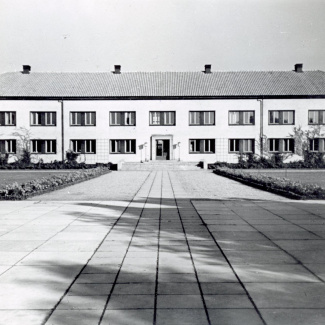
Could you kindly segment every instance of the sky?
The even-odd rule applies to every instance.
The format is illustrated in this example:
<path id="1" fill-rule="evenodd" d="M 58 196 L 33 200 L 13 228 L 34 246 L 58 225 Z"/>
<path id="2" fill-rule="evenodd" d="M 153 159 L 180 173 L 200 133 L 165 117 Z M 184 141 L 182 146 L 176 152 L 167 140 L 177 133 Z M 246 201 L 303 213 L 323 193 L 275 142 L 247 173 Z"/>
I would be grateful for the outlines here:
<path id="1" fill-rule="evenodd" d="M 292 70 L 295 63 L 303 63 L 305 70 L 325 70 L 325 0 L 86 0 L 0 0 L 0 72 L 21 71 L 23 64 L 30 65 L 35 72 L 103 72 L 112 71 L 115 64 L 122 65 L 122 71 L 202 71 L 205 64 L 212 64 L 212 71 L 273 70 Z"/>

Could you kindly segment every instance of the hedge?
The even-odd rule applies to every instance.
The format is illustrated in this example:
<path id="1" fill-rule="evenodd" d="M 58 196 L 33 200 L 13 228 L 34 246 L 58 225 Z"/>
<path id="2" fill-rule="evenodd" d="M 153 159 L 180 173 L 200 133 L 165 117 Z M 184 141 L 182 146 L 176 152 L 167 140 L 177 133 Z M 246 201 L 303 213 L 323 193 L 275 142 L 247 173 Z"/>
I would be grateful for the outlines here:
<path id="1" fill-rule="evenodd" d="M 286 178 L 282 178 L 274 177 L 263 175 L 253 175 L 247 172 L 242 171 L 228 168 L 226 167 L 219 167 L 214 170 L 216 174 L 230 178 L 239 181 L 243 183 L 257 188 L 275 193 L 281 195 L 294 199 L 325 199 L 325 189 L 317 185 L 313 184 L 304 184 L 300 182 L 293 181 Z"/>
<path id="2" fill-rule="evenodd" d="M 32 196 L 41 194 L 52 191 L 71 185 L 97 177 L 110 172 L 109 168 L 97 167 L 98 168 L 90 169 L 80 170 L 69 173 L 68 174 L 56 175 L 50 177 L 34 180 L 21 184 L 14 182 L 13 184 L 7 185 L 4 189 L 0 189 L 0 200 L 22 200 Z"/>

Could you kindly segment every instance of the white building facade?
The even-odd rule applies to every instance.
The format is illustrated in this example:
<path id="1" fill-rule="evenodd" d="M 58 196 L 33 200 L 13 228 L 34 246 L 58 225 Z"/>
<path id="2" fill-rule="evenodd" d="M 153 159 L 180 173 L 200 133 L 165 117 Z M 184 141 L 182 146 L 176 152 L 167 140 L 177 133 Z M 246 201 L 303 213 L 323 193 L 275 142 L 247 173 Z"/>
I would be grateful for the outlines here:
<path id="1" fill-rule="evenodd" d="M 89 164 L 128 161 L 135 162 L 157 160 L 175 160 L 213 163 L 217 161 L 236 162 L 240 153 L 250 153 L 261 154 L 261 150 L 273 153 L 277 152 L 294 153 L 295 149 L 294 139 L 290 135 L 295 127 L 300 126 L 304 129 L 325 125 L 325 73 L 321 71 L 304 71 L 299 63 L 293 71 L 263 72 L 211 72 L 211 66 L 206 65 L 203 72 L 122 73 L 119 65 L 110 73 L 33 73 L 28 65 L 21 72 L 0 74 L 0 149 L 2 154 L 9 153 L 11 161 L 17 158 L 21 145 L 21 140 L 25 135 L 35 162 L 41 159 L 45 162 L 65 159 L 67 150 L 71 150 L 80 154 L 78 159 Z M 320 137 L 311 144 L 314 151 L 325 151 L 324 139 Z M 268 138 L 261 149 L 262 138 Z"/>

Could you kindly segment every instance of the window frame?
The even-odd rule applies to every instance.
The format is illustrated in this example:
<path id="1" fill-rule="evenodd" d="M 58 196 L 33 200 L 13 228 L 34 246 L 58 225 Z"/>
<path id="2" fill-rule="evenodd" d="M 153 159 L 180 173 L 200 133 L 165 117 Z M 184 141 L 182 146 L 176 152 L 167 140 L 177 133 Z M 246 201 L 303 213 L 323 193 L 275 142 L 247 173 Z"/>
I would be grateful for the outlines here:
<path id="1" fill-rule="evenodd" d="M 176 126 L 176 111 L 149 111 L 149 126 Z M 173 114 L 174 123 L 170 123 L 166 124 L 165 121 L 165 114 L 168 113 Z M 153 119 L 152 115 L 154 112 L 157 116 L 159 121 L 158 122 L 160 123 L 156 123 L 154 124 L 152 123 Z M 172 118 L 171 119 L 172 121 Z"/>
<path id="2" fill-rule="evenodd" d="M 70 126 L 73 127 L 92 127 L 96 126 L 96 111 L 70 111 Z M 90 119 L 93 120 L 93 123 L 87 123 L 87 114 L 90 114 Z M 74 118 L 76 123 L 73 123 L 73 120 Z M 77 120 L 79 119 L 80 121 Z"/>
<path id="3" fill-rule="evenodd" d="M 232 138 L 228 139 L 228 153 L 231 154 L 246 154 L 255 153 L 255 139 L 251 138 L 247 139 L 237 138 Z M 248 144 L 251 143 L 251 151 L 247 150 L 245 150 L 245 146 L 246 146 L 248 150 Z M 235 148 L 235 150 L 231 150 L 231 146 Z M 234 143 L 234 145 L 231 145 L 231 143 Z M 236 150 L 237 148 L 238 146 L 238 150 Z"/>
<path id="4" fill-rule="evenodd" d="M 110 111 L 109 114 L 109 125 L 113 127 L 124 126 L 129 127 L 136 126 L 136 111 Z M 120 120 L 120 124 L 114 123 L 116 124 L 111 123 L 113 122 L 112 114 L 114 114 L 116 115 L 115 120 L 118 121 L 117 114 L 119 114 L 120 115 L 119 120 Z M 128 125 L 127 122 L 128 115 L 126 114 L 131 114 L 130 118 L 129 116 L 130 122 Z M 132 125 L 132 113 L 134 122 Z"/>
<path id="5" fill-rule="evenodd" d="M 97 144 L 96 139 L 70 139 L 70 149 L 74 152 L 80 154 L 96 154 L 97 152 Z M 88 147 L 87 143 L 89 143 L 91 148 L 93 149 L 92 151 L 88 151 L 87 148 Z M 80 146 L 80 151 L 79 149 Z"/>
<path id="6" fill-rule="evenodd" d="M 17 152 L 17 139 L 0 139 L 0 154 L 16 154 Z"/>
<path id="7" fill-rule="evenodd" d="M 273 153 L 294 153 L 295 149 L 295 143 L 293 138 L 272 138 L 268 139 L 268 152 Z M 274 147 L 277 141 L 277 144 L 278 150 L 271 150 L 271 140 L 274 144 L 273 145 Z M 291 148 L 293 150 L 290 150 L 290 146 Z"/>
<path id="8" fill-rule="evenodd" d="M 31 111 L 30 114 L 30 126 L 35 127 L 56 127 L 57 123 L 57 112 L 55 111 Z M 51 120 L 54 121 L 52 124 L 47 124 L 47 118 L 48 114 L 51 114 Z M 33 123 L 34 118 L 34 114 L 37 114 L 38 118 L 37 119 L 39 120 L 37 124 Z"/>
<path id="9" fill-rule="evenodd" d="M 214 126 L 215 124 L 216 119 L 215 118 L 215 111 L 211 110 L 207 110 L 209 111 L 189 111 L 189 126 Z M 206 115 L 208 112 L 209 119 L 210 121 L 210 114 L 214 114 L 212 116 L 213 122 L 211 123 L 206 123 Z M 191 123 L 191 114 L 194 114 L 196 120 L 197 119 L 198 119 L 198 123 Z"/>
<path id="10" fill-rule="evenodd" d="M 255 110 L 229 110 L 228 113 L 228 125 L 231 126 L 251 126 L 255 125 Z M 253 122 L 251 123 L 245 123 L 245 115 L 249 113 L 253 114 L 252 115 Z M 233 123 L 232 122 L 233 118 L 230 116 L 233 115 L 238 116 L 238 119 L 235 120 L 239 122 Z"/>
<path id="11" fill-rule="evenodd" d="M 110 151 L 109 149 L 110 154 L 136 154 L 136 139 L 110 139 Z M 114 142 L 114 145 L 115 149 L 113 152 L 113 147 L 112 143 Z M 129 150 L 126 149 L 129 147 Z"/>
<path id="12" fill-rule="evenodd" d="M 30 142 L 30 150 L 32 154 L 57 154 L 57 140 L 55 139 L 31 139 Z M 53 146 L 54 149 L 55 150 L 50 152 L 48 149 L 48 142 L 55 144 L 51 146 Z M 37 151 L 35 151 L 34 144 L 35 142 L 36 144 Z"/>
<path id="13" fill-rule="evenodd" d="M 216 140 L 213 138 L 195 138 L 193 139 L 189 139 L 189 154 L 215 154 L 216 150 Z M 192 141 L 195 145 L 195 151 L 193 150 L 192 152 L 191 148 L 192 146 L 191 145 Z M 208 143 L 209 144 L 208 146 L 210 149 L 210 151 L 206 151 L 206 147 Z"/>
<path id="14" fill-rule="evenodd" d="M 295 125 L 295 110 L 269 110 L 268 113 L 268 125 Z M 285 123 L 284 120 L 284 114 L 288 114 L 288 121 L 289 119 L 289 113 L 292 113 L 292 123 Z M 278 122 L 272 121 L 271 120 L 271 114 L 273 114 L 276 113 L 278 114 Z M 275 121 L 275 116 L 274 119 Z"/>
<path id="15" fill-rule="evenodd" d="M 16 118 L 17 116 L 16 111 L 1 111 L 0 114 L 0 127 L 3 126 L 7 126 L 9 127 L 16 126 L 17 123 Z M 13 123 L 7 123 L 7 114 L 8 116 L 8 121 L 13 120 Z"/>
<path id="16" fill-rule="evenodd" d="M 325 110 L 308 110 L 308 125 L 325 125 Z M 318 120 L 316 123 L 311 123 L 310 120 L 310 113 L 318 114 L 316 115 Z"/>

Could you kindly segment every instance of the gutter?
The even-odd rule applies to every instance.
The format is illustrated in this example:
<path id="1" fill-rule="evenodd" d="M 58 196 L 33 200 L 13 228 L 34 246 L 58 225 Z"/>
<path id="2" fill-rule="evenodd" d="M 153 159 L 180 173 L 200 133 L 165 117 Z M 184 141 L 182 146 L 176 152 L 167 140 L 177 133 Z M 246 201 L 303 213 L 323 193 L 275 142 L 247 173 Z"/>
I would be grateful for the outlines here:
<path id="1" fill-rule="evenodd" d="M 258 99 L 256 100 L 260 102 L 260 156 L 263 157 L 264 147 L 264 136 L 263 124 L 264 114 L 263 109 L 264 111 L 264 106 L 263 97 L 262 99 Z"/>

